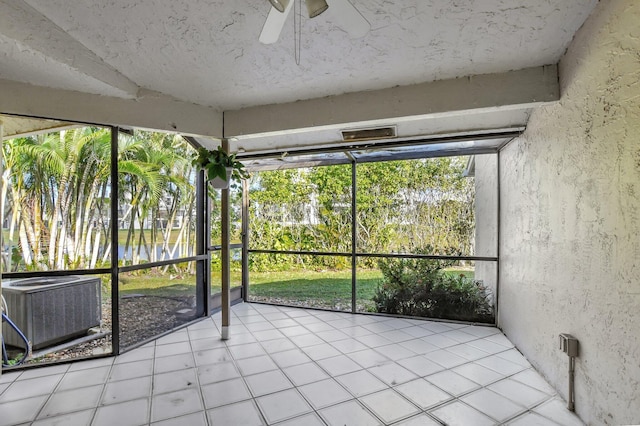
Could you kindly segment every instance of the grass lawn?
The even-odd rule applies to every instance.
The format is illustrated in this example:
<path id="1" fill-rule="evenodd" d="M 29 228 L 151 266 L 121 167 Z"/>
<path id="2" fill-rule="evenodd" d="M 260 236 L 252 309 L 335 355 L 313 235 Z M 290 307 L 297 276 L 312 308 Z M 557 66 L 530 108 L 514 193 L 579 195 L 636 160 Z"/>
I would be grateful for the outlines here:
<path id="1" fill-rule="evenodd" d="M 472 279 L 474 279 L 475 275 L 475 273 L 473 269 L 468 269 L 450 268 L 446 268 L 442 270 L 447 274 L 450 275 L 463 275 L 467 278 Z"/>
<path id="2" fill-rule="evenodd" d="M 265 298 L 271 298 L 288 303 L 299 301 L 311 300 L 321 307 L 330 307 L 341 303 L 344 311 L 344 304 L 351 304 L 351 270 L 341 270 L 339 271 L 291 271 L 264 273 L 250 272 L 249 298 L 255 297 L 258 301 Z M 357 311 L 374 309 L 372 299 L 376 290 L 383 280 L 383 274 L 378 270 L 372 269 L 370 270 L 359 270 L 357 274 L 356 295 L 358 302 Z M 456 269 L 451 268 L 444 271 L 448 274 L 455 275 L 463 274 L 471 279 L 474 275 L 474 270 Z"/>
<path id="3" fill-rule="evenodd" d="M 291 271 L 268 273 L 250 273 L 250 296 L 269 296 L 288 299 L 299 299 L 307 297 L 315 299 L 325 299 L 329 300 L 337 298 L 351 299 L 351 271 L 346 269 L 341 271 Z M 371 299 L 378 284 L 382 278 L 382 274 L 376 270 L 368 270 L 357 273 L 357 298 Z"/>
<path id="4" fill-rule="evenodd" d="M 268 297 L 286 300 L 303 300 L 308 299 L 321 300 L 330 303 L 340 300 L 344 302 L 351 300 L 351 270 L 325 271 L 295 270 L 293 271 L 267 272 L 251 272 L 249 294 L 258 298 Z M 122 295 L 131 294 L 155 295 L 167 297 L 176 296 L 194 295 L 195 276 L 157 276 L 150 274 L 120 276 L 121 284 L 120 290 Z M 380 270 L 360 270 L 357 275 L 357 299 L 370 301 L 383 278 Z M 220 273 L 215 271 L 212 275 L 212 295 L 220 291 Z M 444 271 L 449 274 L 462 274 L 470 278 L 474 276 L 473 270 L 451 268 Z M 241 286 L 241 271 L 231 271 L 231 287 Z"/>

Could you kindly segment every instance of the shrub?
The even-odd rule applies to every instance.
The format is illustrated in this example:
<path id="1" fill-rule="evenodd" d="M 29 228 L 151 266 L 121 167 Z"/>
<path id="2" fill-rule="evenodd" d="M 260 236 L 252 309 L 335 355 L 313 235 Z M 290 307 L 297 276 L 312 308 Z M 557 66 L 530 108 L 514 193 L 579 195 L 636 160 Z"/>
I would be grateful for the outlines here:
<path id="1" fill-rule="evenodd" d="M 377 289 L 373 298 L 377 312 L 402 315 L 481 322 L 494 322 L 493 309 L 489 299 L 490 295 L 480 281 L 469 278 L 462 274 L 457 275 L 445 272 L 443 268 L 450 266 L 455 262 L 444 260 L 422 259 L 402 259 L 393 258 L 379 260 L 378 265 L 383 274 L 383 282 Z"/>

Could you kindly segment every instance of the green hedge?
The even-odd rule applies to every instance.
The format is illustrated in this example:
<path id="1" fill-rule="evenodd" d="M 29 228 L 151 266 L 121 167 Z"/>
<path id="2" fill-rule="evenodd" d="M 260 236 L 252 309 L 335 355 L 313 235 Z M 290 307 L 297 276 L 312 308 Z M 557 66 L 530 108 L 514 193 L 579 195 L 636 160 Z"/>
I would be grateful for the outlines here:
<path id="1" fill-rule="evenodd" d="M 481 282 L 470 278 L 462 274 L 454 275 L 446 273 L 443 268 L 450 266 L 454 263 L 449 261 L 426 259 L 381 259 L 378 265 L 384 276 L 382 284 L 378 287 L 373 298 L 377 312 L 383 313 L 478 322 L 494 322 L 493 309 L 488 292 Z"/>

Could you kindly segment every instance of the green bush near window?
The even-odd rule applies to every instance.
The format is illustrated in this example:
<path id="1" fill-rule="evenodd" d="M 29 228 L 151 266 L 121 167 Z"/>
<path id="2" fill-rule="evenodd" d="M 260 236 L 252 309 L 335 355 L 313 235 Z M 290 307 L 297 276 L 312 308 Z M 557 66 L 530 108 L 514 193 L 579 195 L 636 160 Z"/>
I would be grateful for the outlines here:
<path id="1" fill-rule="evenodd" d="M 481 282 L 460 274 L 451 275 L 442 270 L 452 265 L 454 261 L 434 259 L 418 259 L 388 258 L 379 260 L 378 265 L 384 277 L 381 285 L 377 288 L 373 297 L 377 312 L 391 314 L 490 323 L 494 321 L 493 310 L 489 294 Z M 419 251 L 425 254 L 434 252 L 430 247 Z"/>

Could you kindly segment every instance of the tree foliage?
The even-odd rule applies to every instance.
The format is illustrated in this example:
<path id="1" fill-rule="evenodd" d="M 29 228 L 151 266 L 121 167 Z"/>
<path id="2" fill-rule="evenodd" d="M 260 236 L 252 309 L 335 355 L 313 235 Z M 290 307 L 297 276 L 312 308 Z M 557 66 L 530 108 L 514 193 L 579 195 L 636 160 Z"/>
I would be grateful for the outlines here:
<path id="1" fill-rule="evenodd" d="M 473 250 L 474 220 L 473 208 L 474 192 L 473 181 L 463 176 L 465 159 L 457 157 L 438 158 L 358 164 L 356 174 L 357 184 L 356 215 L 357 251 L 366 253 L 413 252 L 419 247 L 430 246 L 434 254 L 443 254 L 453 248 L 460 253 L 471 254 Z M 271 171 L 255 173 L 252 179 L 250 195 L 251 204 L 250 213 L 251 247 L 264 249 L 337 252 L 351 253 L 352 200 L 351 164 L 300 169 Z M 301 262 L 293 256 L 263 261 L 254 267 L 261 270 L 279 268 L 285 262 L 290 265 Z M 349 263 L 347 258 L 315 257 L 319 267 L 346 267 Z M 370 266 L 374 266 L 374 262 L 363 259 Z"/>
<path id="2" fill-rule="evenodd" d="M 20 261 L 20 268 L 39 269 L 93 268 L 109 262 L 111 227 L 115 222 L 121 231 L 121 261 L 128 264 L 167 259 L 192 254 L 195 243 L 195 177 L 198 169 L 192 164 L 197 152 L 181 136 L 136 130 L 133 135 L 121 134 L 118 143 L 118 199 L 112 201 L 110 191 L 110 130 L 85 127 L 5 141 L 2 151 L 5 166 L 2 188 L 2 197 L 8 224 L 8 240 L 13 243 L 11 259 Z M 356 232 L 358 252 L 372 253 L 407 252 L 429 245 L 436 255 L 452 248 L 461 253 L 472 254 L 474 221 L 473 212 L 473 182 L 462 176 L 464 158 L 449 157 L 417 160 L 357 164 Z M 352 168 L 347 164 L 255 173 L 250 182 L 250 247 L 264 249 L 351 253 L 352 249 Z M 343 256 L 296 256 L 275 254 L 251 257 L 254 270 L 274 270 L 297 265 L 318 268 L 347 268 L 351 258 Z M 232 242 L 239 243 L 241 236 L 241 192 L 239 184 L 231 184 Z M 212 244 L 220 239 L 219 214 L 219 192 L 212 191 Z M 116 222 L 109 221 L 111 202 L 117 202 L 120 212 Z"/>
<path id="3" fill-rule="evenodd" d="M 4 172 L 2 186 L 2 197 L 5 215 L 9 217 L 9 240 L 18 234 L 18 246 L 26 266 L 31 268 L 62 269 L 67 265 L 71 267 L 88 267 L 95 248 L 104 242 L 95 224 L 102 218 L 98 211 L 101 201 L 98 193 L 109 172 L 110 134 L 108 130 L 88 127 L 10 140 L 3 142 Z M 103 156 L 107 158 L 106 165 Z"/>
<path id="4" fill-rule="evenodd" d="M 449 274 L 442 269 L 452 265 L 453 261 L 426 259 L 392 259 L 379 259 L 378 265 L 384 277 L 373 298 L 377 312 L 401 315 L 482 322 L 493 322 L 493 311 L 487 291 L 480 281 L 473 280 L 462 274 Z M 430 253 L 434 248 L 429 246 L 417 250 L 419 254 Z M 451 251 L 447 254 L 453 255 L 458 254 Z"/>
<path id="5" fill-rule="evenodd" d="M 2 151 L 4 166 L 2 181 L 2 200 L 8 227 L 5 243 L 11 244 L 12 270 L 20 270 L 93 268 L 109 262 L 111 226 L 115 223 L 127 231 L 124 253 L 126 263 L 136 263 L 173 257 L 178 253 L 187 253 L 195 240 L 195 192 L 194 188 L 195 170 L 191 164 L 195 151 L 180 136 L 161 133 L 136 131 L 133 136 L 121 134 L 118 144 L 119 199 L 111 200 L 110 180 L 111 131 L 107 128 L 80 127 L 63 131 L 3 141 Z M 116 202 L 121 209 L 120 217 L 110 220 L 110 204 Z M 180 219 L 180 230 L 172 229 L 176 219 Z"/>

